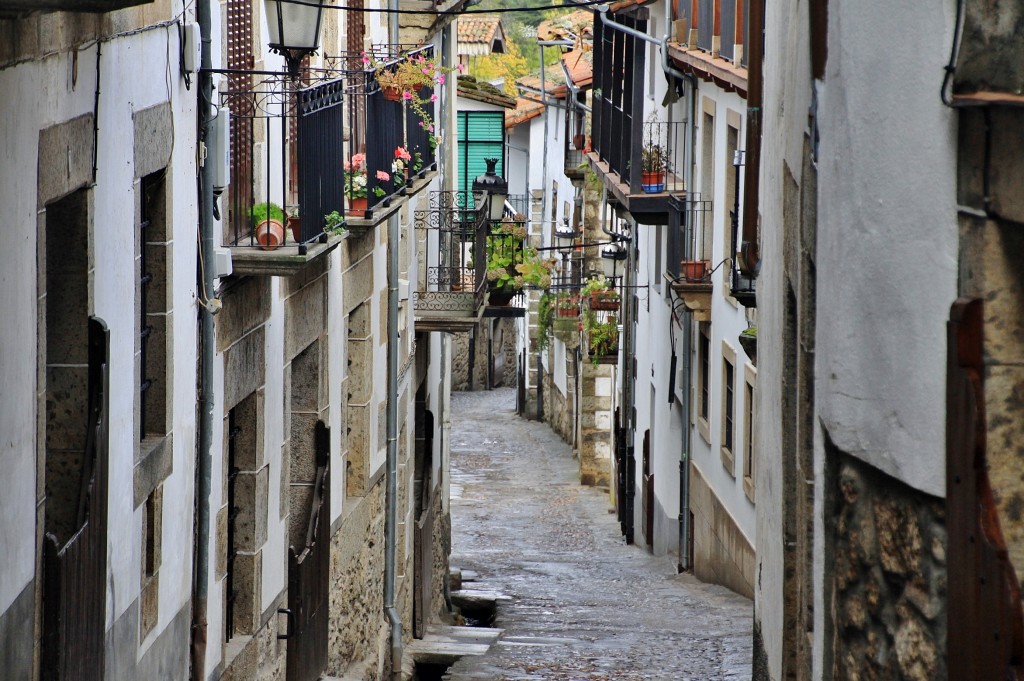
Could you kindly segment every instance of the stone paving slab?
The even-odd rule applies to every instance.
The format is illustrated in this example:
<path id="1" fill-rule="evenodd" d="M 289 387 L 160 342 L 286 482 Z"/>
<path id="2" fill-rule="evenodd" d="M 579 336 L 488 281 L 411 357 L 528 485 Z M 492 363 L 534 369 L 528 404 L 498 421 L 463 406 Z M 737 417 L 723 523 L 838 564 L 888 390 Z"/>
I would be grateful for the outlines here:
<path id="1" fill-rule="evenodd" d="M 453 394 L 452 471 L 453 569 L 477 573 L 475 582 L 463 588 L 498 594 L 496 624 L 505 634 L 483 655 L 458 659 L 444 677 L 452 681 L 511 680 L 631 681 L 635 680 L 712 681 L 750 680 L 752 601 L 719 586 L 705 584 L 687 574 L 676 574 L 674 557 L 654 557 L 641 548 L 625 545 L 605 491 L 579 485 L 578 464 L 567 445 L 545 425 L 521 419 L 514 414 L 514 390 Z"/>

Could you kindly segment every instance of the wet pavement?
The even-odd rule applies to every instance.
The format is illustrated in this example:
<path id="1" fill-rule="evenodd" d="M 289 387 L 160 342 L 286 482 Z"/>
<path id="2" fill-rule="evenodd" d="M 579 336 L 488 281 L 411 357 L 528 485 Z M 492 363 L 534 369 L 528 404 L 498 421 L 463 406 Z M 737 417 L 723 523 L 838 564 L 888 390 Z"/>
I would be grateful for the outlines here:
<path id="1" fill-rule="evenodd" d="M 631 681 L 652 679 L 708 681 L 750 679 L 752 602 L 722 587 L 705 584 L 686 574 L 676 574 L 676 556 L 654 557 L 641 548 L 625 544 L 605 490 L 580 486 L 571 448 L 546 426 L 516 417 L 514 389 L 453 394 L 451 485 L 453 534 L 452 567 L 477 573 L 462 589 L 501 593 L 494 625 L 505 632 L 484 656 L 461 657 L 443 678 L 455 680 L 542 679 Z"/>

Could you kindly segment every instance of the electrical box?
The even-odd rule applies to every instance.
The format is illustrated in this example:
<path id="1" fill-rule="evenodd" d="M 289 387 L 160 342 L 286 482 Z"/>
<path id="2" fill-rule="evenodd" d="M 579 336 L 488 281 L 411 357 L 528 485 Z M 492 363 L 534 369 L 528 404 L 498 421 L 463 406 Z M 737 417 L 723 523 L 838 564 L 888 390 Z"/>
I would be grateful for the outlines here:
<path id="1" fill-rule="evenodd" d="M 215 260 L 214 267 L 214 278 L 220 278 L 230 276 L 233 271 L 233 264 L 231 252 L 229 248 L 214 247 Z"/>
<path id="2" fill-rule="evenodd" d="M 181 36 L 182 44 L 182 58 L 181 69 L 183 73 L 191 74 L 196 72 L 199 59 L 199 49 L 201 42 L 201 33 L 199 25 L 195 23 L 187 23 L 183 25 Z"/>
<path id="3" fill-rule="evenodd" d="M 222 107 L 217 110 L 217 117 L 213 120 L 209 130 L 208 161 L 213 163 L 213 186 L 214 192 L 219 194 L 230 182 L 230 112 L 228 108 Z"/>

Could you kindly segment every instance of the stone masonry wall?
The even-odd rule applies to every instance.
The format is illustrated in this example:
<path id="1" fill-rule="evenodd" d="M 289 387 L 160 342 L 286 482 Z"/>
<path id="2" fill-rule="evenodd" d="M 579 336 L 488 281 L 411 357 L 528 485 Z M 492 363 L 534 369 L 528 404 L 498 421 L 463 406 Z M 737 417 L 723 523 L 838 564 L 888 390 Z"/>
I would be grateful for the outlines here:
<path id="1" fill-rule="evenodd" d="M 565 441 L 571 445 L 573 444 L 573 425 L 575 414 L 573 395 L 564 395 L 555 384 L 551 373 L 543 370 L 543 420 Z"/>
<path id="2" fill-rule="evenodd" d="M 379 637 L 387 635 L 387 623 L 383 616 L 384 547 L 384 477 L 361 499 L 349 498 L 346 503 L 347 511 L 339 530 L 333 534 L 331 544 L 331 576 L 328 675 L 342 676 L 350 666 L 365 665 L 370 679 L 376 680 Z"/>
<path id="3" fill-rule="evenodd" d="M 581 483 L 587 485 L 606 486 L 610 485 L 612 442 L 612 389 L 614 377 L 614 367 L 607 365 L 595 365 L 588 361 L 581 363 L 582 379 L 582 393 L 580 409 L 580 439 L 578 448 L 579 452 Z"/>
<path id="4" fill-rule="evenodd" d="M 826 575 L 832 575 L 836 653 L 834 677 L 837 681 L 879 679 L 933 681 L 947 678 L 945 660 L 946 622 L 946 537 L 943 500 L 914 490 L 841 452 L 835 458 L 838 469 L 833 489 L 834 499 L 832 513 L 826 512 L 827 523 L 832 529 L 832 547 L 825 545 Z"/>

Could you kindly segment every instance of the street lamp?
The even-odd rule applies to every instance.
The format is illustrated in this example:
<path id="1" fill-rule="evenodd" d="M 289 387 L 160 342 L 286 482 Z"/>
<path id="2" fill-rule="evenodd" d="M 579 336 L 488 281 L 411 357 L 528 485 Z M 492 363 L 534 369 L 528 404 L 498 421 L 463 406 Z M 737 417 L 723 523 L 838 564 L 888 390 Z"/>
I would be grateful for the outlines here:
<path id="1" fill-rule="evenodd" d="M 619 243 L 613 243 L 607 245 L 601 249 L 602 267 L 605 278 L 614 282 L 617 275 L 616 270 L 617 262 L 627 259 L 628 254 L 625 248 Z"/>
<path id="2" fill-rule="evenodd" d="M 472 184 L 472 189 L 477 209 L 481 211 L 486 211 L 490 221 L 494 222 L 501 221 L 504 216 L 504 206 L 508 193 L 508 184 L 506 180 L 496 174 L 495 170 L 498 160 L 497 158 L 486 158 L 485 162 L 487 166 L 486 172 L 475 179 Z M 483 205 L 489 202 L 489 208 Z"/>
<path id="3" fill-rule="evenodd" d="M 567 217 L 561 226 L 556 228 L 554 232 L 555 245 L 561 250 L 568 249 L 572 247 L 574 241 L 579 234 L 576 230 L 569 226 Z"/>
<path id="4" fill-rule="evenodd" d="M 272 51 L 284 56 L 291 78 L 297 78 L 300 60 L 318 50 L 323 8 L 321 4 L 302 4 L 289 0 L 264 0 L 264 4 L 270 36 L 269 47 Z"/>

